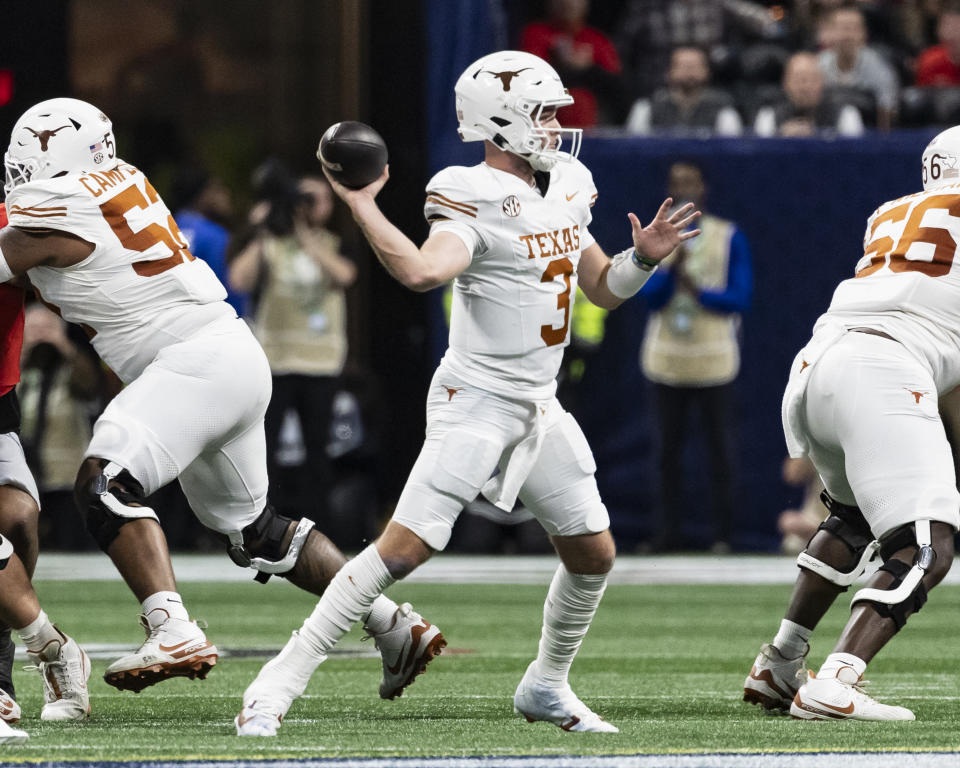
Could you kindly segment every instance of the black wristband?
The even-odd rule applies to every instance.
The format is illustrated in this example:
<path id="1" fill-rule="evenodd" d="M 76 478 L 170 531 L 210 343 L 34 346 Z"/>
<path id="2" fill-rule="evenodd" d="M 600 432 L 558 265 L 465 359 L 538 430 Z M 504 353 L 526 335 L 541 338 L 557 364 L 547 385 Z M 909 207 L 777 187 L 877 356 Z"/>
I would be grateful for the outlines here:
<path id="1" fill-rule="evenodd" d="M 650 271 L 659 265 L 659 262 L 651 260 L 639 255 L 638 251 L 634 248 L 632 256 L 632 260 L 637 267 L 645 271 Z"/>

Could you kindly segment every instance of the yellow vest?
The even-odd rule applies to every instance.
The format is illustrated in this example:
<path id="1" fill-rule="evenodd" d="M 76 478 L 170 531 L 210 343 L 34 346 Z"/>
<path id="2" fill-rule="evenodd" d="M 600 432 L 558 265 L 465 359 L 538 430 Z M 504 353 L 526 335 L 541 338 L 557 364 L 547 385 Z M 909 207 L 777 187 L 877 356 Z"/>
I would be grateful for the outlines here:
<path id="1" fill-rule="evenodd" d="M 274 375 L 288 374 L 337 375 L 342 371 L 347 352 L 346 321 L 346 303 L 343 289 L 330 285 L 318 263 L 301 248 L 295 236 L 269 237 L 263 242 L 266 278 L 253 325 L 254 330 L 265 352 Z M 334 233 L 321 233 L 323 247 L 337 252 L 340 240 Z"/>
<path id="2" fill-rule="evenodd" d="M 651 313 L 645 332 L 641 353 L 641 364 L 644 375 L 654 382 L 667 385 L 702 387 L 729 383 L 737 376 L 740 362 L 738 339 L 740 316 L 734 313 L 717 313 L 706 309 L 692 296 L 678 285 L 668 304 L 659 311 Z M 724 290 L 727 284 L 731 240 L 734 230 L 733 223 L 705 214 L 697 224 L 703 232 L 684 247 L 687 251 L 685 269 L 697 287 L 703 290 Z M 676 260 L 679 249 L 663 260 L 668 269 Z"/>

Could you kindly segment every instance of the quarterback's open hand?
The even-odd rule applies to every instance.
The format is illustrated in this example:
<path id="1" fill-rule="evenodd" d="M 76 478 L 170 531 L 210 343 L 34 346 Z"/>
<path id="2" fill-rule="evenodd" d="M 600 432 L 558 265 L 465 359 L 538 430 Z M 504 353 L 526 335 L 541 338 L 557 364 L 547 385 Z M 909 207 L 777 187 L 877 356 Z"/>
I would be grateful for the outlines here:
<path id="1" fill-rule="evenodd" d="M 383 173 L 375 180 L 366 186 L 359 189 L 351 189 L 341 184 L 323 167 L 323 171 L 335 194 L 343 200 L 352 209 L 356 203 L 369 199 L 373 200 L 389 179 L 389 163 L 384 168 Z"/>
<path id="2" fill-rule="evenodd" d="M 694 203 L 687 203 L 671 214 L 670 210 L 673 204 L 673 199 L 668 197 L 661 205 L 654 219 L 644 228 L 635 214 L 628 212 L 628 217 L 631 222 L 634 246 L 638 255 L 651 261 L 659 262 L 667 256 L 681 243 L 699 235 L 700 229 L 685 230 L 701 215 L 700 211 L 694 209 Z"/>

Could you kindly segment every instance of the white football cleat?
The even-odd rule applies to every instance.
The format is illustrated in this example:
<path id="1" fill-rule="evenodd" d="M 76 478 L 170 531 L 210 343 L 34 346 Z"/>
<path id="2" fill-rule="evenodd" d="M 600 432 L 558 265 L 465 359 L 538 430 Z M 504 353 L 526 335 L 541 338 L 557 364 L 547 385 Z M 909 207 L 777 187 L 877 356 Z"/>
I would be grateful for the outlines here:
<path id="1" fill-rule="evenodd" d="M 423 673 L 430 662 L 439 655 L 447 643 L 439 629 L 427 622 L 417 613 L 408 602 L 397 607 L 391 628 L 379 635 L 373 635 L 376 648 L 381 652 L 383 675 L 379 688 L 379 697 L 390 700 L 402 695 L 403 690 L 412 683 L 417 676 Z"/>
<path id="2" fill-rule="evenodd" d="M 244 705 L 234 722 L 238 736 L 248 736 L 271 737 L 276 736 L 284 715 L 277 711 L 266 702 L 253 701 L 248 705 Z"/>
<path id="3" fill-rule="evenodd" d="M 90 661 L 87 655 L 72 638 L 65 635 L 57 629 L 62 639 L 51 641 L 38 652 L 27 651 L 28 657 L 36 663 L 31 669 L 38 669 L 43 679 L 44 703 L 41 713 L 41 719 L 47 721 L 82 720 L 89 716 L 90 708 L 87 681 L 91 673 Z"/>
<path id="4" fill-rule="evenodd" d="M 753 704 L 759 704 L 766 710 L 788 710 L 796 693 L 807 677 L 806 657 L 809 650 L 809 644 L 802 655 L 792 659 L 785 658 L 778 648 L 771 644 L 764 644 L 744 682 L 743 701 Z"/>
<path id="5" fill-rule="evenodd" d="M 25 731 L 13 728 L 4 721 L 0 719 L 0 745 L 9 744 L 21 744 L 27 741 L 29 737 Z"/>
<path id="6" fill-rule="evenodd" d="M 538 680 L 534 672 L 536 661 L 533 661 L 528 667 L 514 695 L 514 711 L 525 717 L 528 722 L 542 721 L 551 722 L 566 731 L 618 733 L 619 729 L 606 721 L 591 710 L 575 695 L 568 684 L 559 688 L 550 686 Z"/>
<path id="7" fill-rule="evenodd" d="M 141 616 L 140 621 L 148 636 L 138 650 L 121 658 L 110 665 L 105 672 L 104 678 L 107 683 L 121 690 L 140 691 L 147 687 L 172 677 L 183 676 L 193 679 L 204 679 L 218 660 L 218 650 L 206 637 L 202 629 L 196 621 L 170 618 L 151 629 L 145 616 Z"/>
<path id="8" fill-rule="evenodd" d="M 846 719 L 876 721 L 915 721 L 915 713 L 903 707 L 882 704 L 864 692 L 863 688 L 867 683 L 850 667 L 840 667 L 836 677 L 818 678 L 811 672 L 806 683 L 800 687 L 790 708 L 790 714 L 794 719 L 815 720 L 842 720 Z"/>
<path id="9" fill-rule="evenodd" d="M 241 712 L 234 720 L 238 736 L 275 736 L 284 717 L 295 699 L 302 695 L 316 667 L 326 659 L 326 655 L 317 655 L 309 643 L 301 641 L 300 632 L 296 629 L 280 652 L 263 666 L 254 681 L 248 686 L 243 695 L 243 706 Z"/>
<path id="10" fill-rule="evenodd" d="M 20 705 L 4 690 L 0 688 L 0 720 L 9 724 L 14 724 L 19 722 L 22 714 Z"/>

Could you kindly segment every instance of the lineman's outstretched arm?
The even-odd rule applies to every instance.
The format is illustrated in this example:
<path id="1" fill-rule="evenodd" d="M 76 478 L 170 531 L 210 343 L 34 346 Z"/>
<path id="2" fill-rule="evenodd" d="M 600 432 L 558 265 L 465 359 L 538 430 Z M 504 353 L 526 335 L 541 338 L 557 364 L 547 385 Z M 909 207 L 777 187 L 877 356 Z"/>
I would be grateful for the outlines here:
<path id="1" fill-rule="evenodd" d="M 449 232 L 439 232 L 429 237 L 420 248 L 390 222 L 376 204 L 375 198 L 389 177 L 389 165 L 378 179 L 362 189 L 352 190 L 339 183 L 324 169 L 334 191 L 350 208 L 354 218 L 379 260 L 391 275 L 405 286 L 419 292 L 427 291 L 445 284 L 469 266 L 471 258 L 466 246 L 458 236 Z"/>
<path id="2" fill-rule="evenodd" d="M 596 243 L 583 251 L 579 267 L 579 285 L 589 300 L 597 306 L 607 309 L 614 309 L 637 292 L 658 264 L 680 244 L 700 234 L 700 229 L 688 229 L 700 214 L 690 202 L 671 214 L 672 198 L 666 198 L 653 220 L 645 228 L 633 213 L 628 214 L 632 229 L 633 248 L 618 254 L 611 260 Z"/>
<path id="3" fill-rule="evenodd" d="M 62 268 L 74 265 L 87 258 L 94 249 L 93 244 L 69 233 L 51 230 L 23 230 L 13 226 L 8 226 L 0 230 L 0 282 L 4 282 L 12 276 L 21 275 L 31 268 L 42 265 Z"/>

